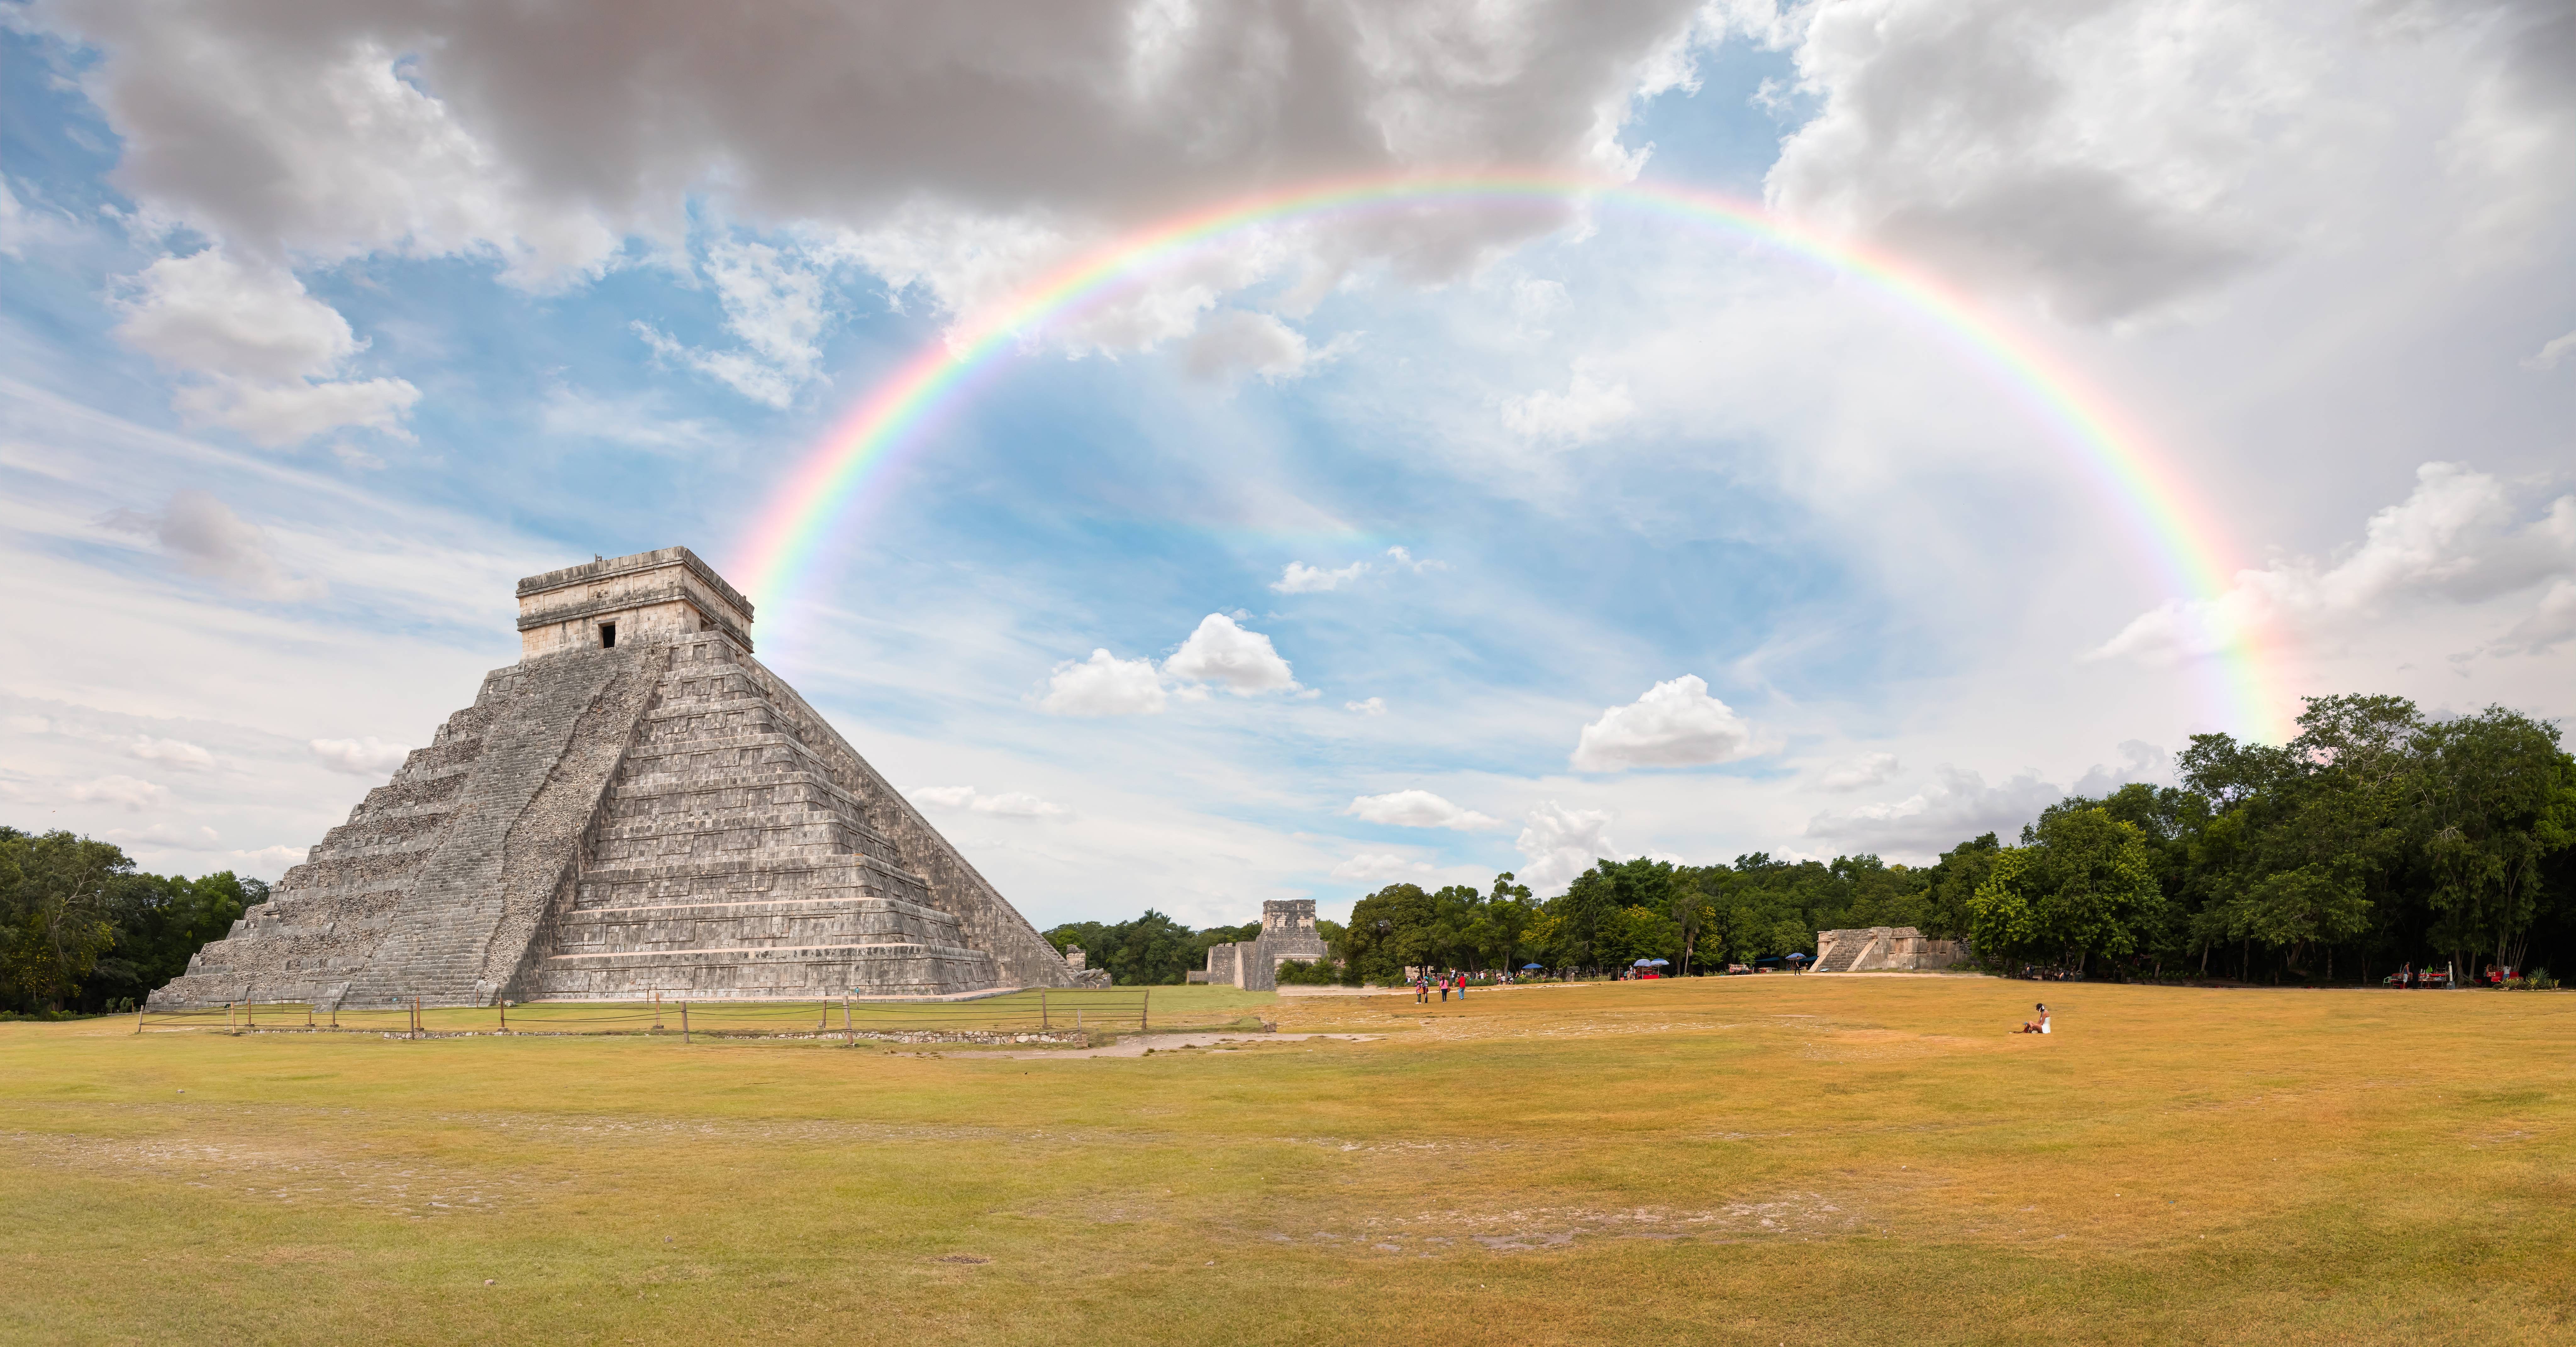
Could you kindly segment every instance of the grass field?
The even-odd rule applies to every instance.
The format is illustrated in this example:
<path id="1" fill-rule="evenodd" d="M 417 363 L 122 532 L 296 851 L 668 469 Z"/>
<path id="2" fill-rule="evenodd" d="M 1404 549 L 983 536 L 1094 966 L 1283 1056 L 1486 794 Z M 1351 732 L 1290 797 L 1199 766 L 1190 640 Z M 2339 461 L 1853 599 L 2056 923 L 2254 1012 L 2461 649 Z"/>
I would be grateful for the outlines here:
<path id="1" fill-rule="evenodd" d="M 1287 999 L 1258 1008 L 1286 1031 L 1359 1031 L 1384 1036 L 1073 1060 L 905 1047 L 668 1039 L 130 1034 L 131 1021 L 0 1025 L 0 1339 L 12 1342 L 1426 1342 L 2571 1342 L 2576 1334 L 2576 995 L 2194 990 L 2019 983 L 1968 977 L 1807 976 L 1513 989 L 1420 1009 L 1408 997 Z M 1213 1022 L 1243 1013 L 1242 994 L 1172 989 Z M 2060 1012 L 2049 1038 L 2006 1034 L 2042 995 Z"/>

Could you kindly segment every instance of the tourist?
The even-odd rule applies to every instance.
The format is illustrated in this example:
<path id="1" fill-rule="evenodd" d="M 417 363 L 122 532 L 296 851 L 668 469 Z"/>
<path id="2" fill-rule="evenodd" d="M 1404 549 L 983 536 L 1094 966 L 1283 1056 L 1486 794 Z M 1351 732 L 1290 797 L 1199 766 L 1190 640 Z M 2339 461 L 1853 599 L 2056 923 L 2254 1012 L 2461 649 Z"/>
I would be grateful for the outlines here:
<path id="1" fill-rule="evenodd" d="M 2035 1021 L 2026 1022 L 2015 1032 L 2024 1033 L 2050 1034 L 2050 1016 L 2045 1003 L 2037 1003 L 2036 1007 L 2040 1017 Z"/>
<path id="2" fill-rule="evenodd" d="M 1467 981 L 1466 974 L 1462 971 L 1456 974 L 1456 983 L 1459 999 L 1463 1002 Z"/>

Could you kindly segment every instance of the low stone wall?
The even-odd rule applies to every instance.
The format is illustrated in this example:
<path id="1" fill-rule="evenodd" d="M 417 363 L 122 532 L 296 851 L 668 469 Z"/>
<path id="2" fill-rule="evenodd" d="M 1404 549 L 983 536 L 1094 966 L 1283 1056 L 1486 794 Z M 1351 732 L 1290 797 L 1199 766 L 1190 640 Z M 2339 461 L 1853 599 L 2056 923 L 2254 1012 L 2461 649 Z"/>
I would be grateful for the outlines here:
<path id="1" fill-rule="evenodd" d="M 1820 931 L 1815 969 L 1821 972 L 1867 971 L 1924 971 L 1949 967 L 1968 958 L 1968 942 L 1926 937 L 1915 927 L 1876 927 Z"/>

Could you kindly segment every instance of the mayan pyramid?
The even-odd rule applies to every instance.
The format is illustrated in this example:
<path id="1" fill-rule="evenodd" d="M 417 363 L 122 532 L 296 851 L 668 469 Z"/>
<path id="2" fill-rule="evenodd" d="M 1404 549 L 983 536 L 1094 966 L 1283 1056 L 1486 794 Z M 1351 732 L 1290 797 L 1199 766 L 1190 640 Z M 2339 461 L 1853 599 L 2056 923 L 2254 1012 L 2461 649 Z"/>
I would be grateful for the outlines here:
<path id="1" fill-rule="evenodd" d="M 932 996 L 1085 982 L 1021 915 L 790 687 L 751 657 L 752 605 L 688 549 L 673 547 L 532 576 L 518 583 L 522 659 L 487 675 L 478 694 L 282 878 L 273 894 L 150 999 L 154 1007 L 250 1000 L 342 1005 L 487 1005 L 499 1000 Z"/>

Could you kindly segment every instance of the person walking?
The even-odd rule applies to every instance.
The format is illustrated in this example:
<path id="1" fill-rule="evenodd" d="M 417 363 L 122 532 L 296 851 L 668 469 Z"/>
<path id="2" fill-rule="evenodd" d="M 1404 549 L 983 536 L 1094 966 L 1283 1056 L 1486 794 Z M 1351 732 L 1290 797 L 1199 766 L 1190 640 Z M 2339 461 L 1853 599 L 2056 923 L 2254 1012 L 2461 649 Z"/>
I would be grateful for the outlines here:
<path id="1" fill-rule="evenodd" d="M 1465 991 L 1467 987 L 1467 975 L 1461 971 L 1456 974 L 1456 988 L 1460 1001 L 1463 1002 Z"/>

